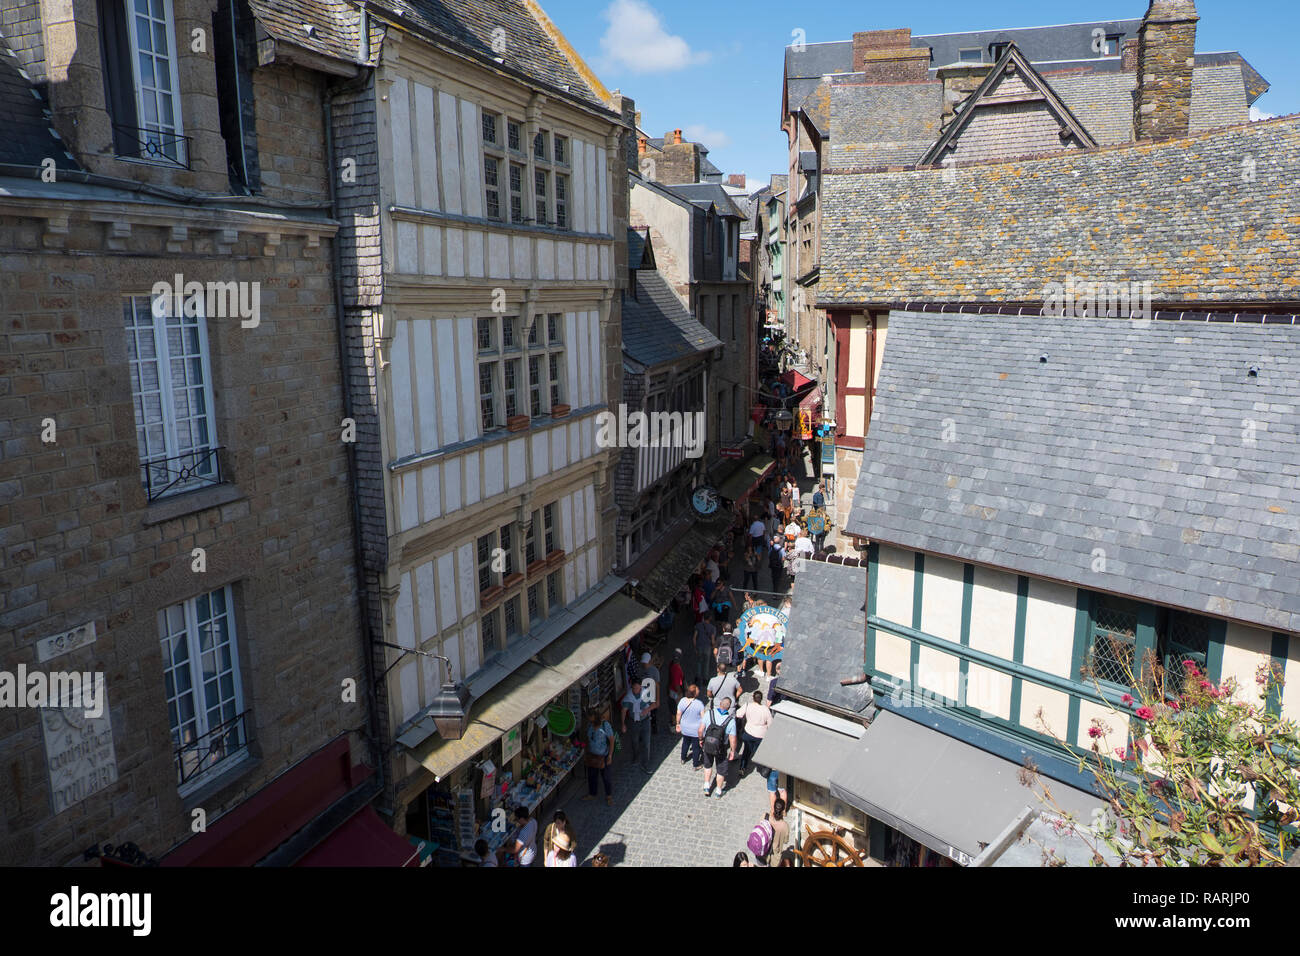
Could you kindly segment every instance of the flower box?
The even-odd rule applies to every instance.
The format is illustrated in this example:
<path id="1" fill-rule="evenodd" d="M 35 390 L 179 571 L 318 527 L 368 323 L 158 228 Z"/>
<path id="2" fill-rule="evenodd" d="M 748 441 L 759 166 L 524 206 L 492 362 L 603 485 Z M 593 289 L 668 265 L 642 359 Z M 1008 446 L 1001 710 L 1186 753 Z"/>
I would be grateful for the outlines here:
<path id="1" fill-rule="evenodd" d="M 526 430 L 530 427 L 531 420 L 529 416 L 521 415 L 515 415 L 507 418 L 506 426 L 508 431 L 515 432 Z"/>

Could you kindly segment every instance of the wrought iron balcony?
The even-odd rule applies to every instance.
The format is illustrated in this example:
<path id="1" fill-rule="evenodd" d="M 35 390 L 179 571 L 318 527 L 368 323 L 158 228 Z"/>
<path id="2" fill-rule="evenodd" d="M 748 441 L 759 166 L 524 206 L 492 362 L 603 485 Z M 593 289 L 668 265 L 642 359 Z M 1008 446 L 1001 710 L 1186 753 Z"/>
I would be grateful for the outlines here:
<path id="1" fill-rule="evenodd" d="M 168 495 L 191 490 L 198 487 L 223 483 L 219 453 L 225 446 L 213 446 L 200 448 L 169 458 L 155 458 L 142 462 L 143 479 L 149 503 Z"/>
<path id="2" fill-rule="evenodd" d="M 164 132 L 114 123 L 113 127 L 119 155 L 129 158 L 166 163 L 184 169 L 190 169 L 190 153 L 191 137 L 184 135 Z"/>
<path id="3" fill-rule="evenodd" d="M 248 746 L 246 719 L 251 711 L 245 711 L 174 749 L 178 773 L 178 785 L 182 785 L 239 753 Z"/>

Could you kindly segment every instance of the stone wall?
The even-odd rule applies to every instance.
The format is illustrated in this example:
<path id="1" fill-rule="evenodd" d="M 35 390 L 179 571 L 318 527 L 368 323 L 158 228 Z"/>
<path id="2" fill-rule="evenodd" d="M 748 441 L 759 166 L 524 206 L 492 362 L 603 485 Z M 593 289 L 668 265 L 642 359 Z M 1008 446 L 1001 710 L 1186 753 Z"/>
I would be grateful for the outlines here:
<path id="1" fill-rule="evenodd" d="M 201 807 L 212 820 L 337 735 L 366 721 L 366 687 L 359 634 L 345 451 L 339 428 L 342 406 L 327 228 L 279 221 L 280 243 L 252 230 L 203 229 L 206 212 L 179 211 L 189 229 L 137 224 L 108 248 L 113 226 L 72 212 L 62 248 L 45 248 L 51 236 L 40 220 L 13 213 L 0 207 L 0 269 L 0 421 L 5 477 L 0 483 L 0 632 L 7 634 L 0 665 L 104 672 L 114 739 L 118 781 L 52 817 L 44 738 L 36 710 L 0 710 L 4 770 L 0 775 L 0 812 L 8 825 L 0 843 L 0 864 L 67 864 L 96 843 L 133 841 L 155 858 L 190 836 L 191 808 Z M 225 483 L 149 503 L 141 480 L 122 297 L 142 293 L 179 272 L 188 280 L 260 282 L 260 324 L 243 329 L 238 318 L 207 319 L 216 432 Z M 181 799 L 170 733 L 158 615 L 165 608 L 228 584 L 233 586 L 240 672 L 255 758 L 209 789 Z M 87 622 L 94 622 L 98 640 L 45 665 L 36 664 L 35 641 Z M 357 682 L 357 703 L 341 702 L 345 679 Z M 203 548 L 207 570 L 194 571 L 194 548 Z M 55 424 L 54 442 L 41 440 L 47 418 Z"/>

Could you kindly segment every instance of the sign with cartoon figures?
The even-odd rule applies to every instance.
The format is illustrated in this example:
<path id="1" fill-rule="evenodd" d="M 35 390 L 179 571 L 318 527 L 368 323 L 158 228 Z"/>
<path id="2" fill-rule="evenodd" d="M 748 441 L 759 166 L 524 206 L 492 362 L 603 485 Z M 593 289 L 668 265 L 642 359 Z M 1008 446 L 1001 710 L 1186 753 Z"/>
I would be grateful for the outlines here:
<path id="1" fill-rule="evenodd" d="M 743 612 L 738 621 L 738 633 L 742 642 L 742 654 L 765 660 L 780 660 L 786 635 L 787 616 L 780 609 L 765 605 L 757 605 Z"/>

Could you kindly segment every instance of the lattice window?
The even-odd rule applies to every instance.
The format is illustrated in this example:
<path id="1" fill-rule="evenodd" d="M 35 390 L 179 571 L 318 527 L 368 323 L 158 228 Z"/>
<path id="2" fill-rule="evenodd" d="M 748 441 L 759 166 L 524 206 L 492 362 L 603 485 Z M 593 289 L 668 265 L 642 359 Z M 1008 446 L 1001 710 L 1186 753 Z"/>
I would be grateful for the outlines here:
<path id="1" fill-rule="evenodd" d="M 1210 642 L 1210 623 L 1208 619 L 1184 612 L 1169 611 L 1163 630 L 1159 637 L 1157 651 L 1165 670 L 1165 693 L 1176 694 L 1183 692 L 1186 679 L 1185 661 L 1192 660 L 1200 673 L 1205 673 Z"/>
<path id="2" fill-rule="evenodd" d="M 1132 603 L 1109 598 L 1098 598 L 1093 617 L 1091 651 L 1093 671 L 1098 679 L 1127 687 L 1136 675 L 1137 606 Z"/>

